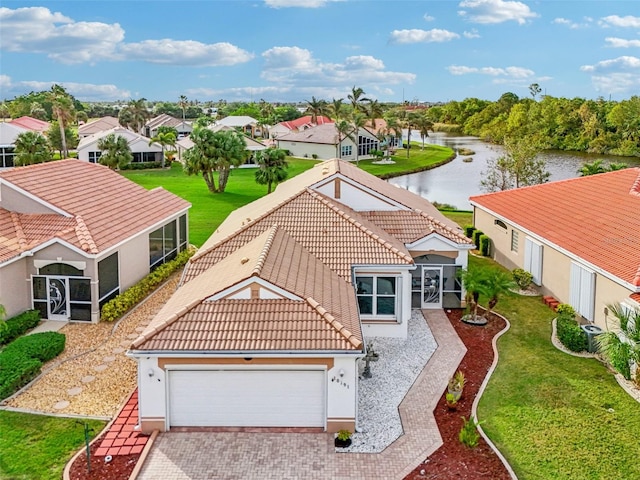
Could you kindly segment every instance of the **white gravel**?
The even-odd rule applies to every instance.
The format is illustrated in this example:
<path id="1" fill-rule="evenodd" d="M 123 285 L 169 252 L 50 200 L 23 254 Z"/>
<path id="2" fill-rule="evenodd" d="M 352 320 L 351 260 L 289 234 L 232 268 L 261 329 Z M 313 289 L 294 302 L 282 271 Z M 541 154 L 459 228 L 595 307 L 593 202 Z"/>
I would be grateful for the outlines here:
<path id="1" fill-rule="evenodd" d="M 364 361 L 361 362 L 358 389 L 358 431 L 352 435 L 352 446 L 338 449 L 343 452 L 377 453 L 382 451 L 403 433 L 398 407 L 419 374 L 435 350 L 437 345 L 420 310 L 413 310 L 408 327 L 408 335 L 406 340 L 386 337 L 368 337 L 365 343 L 373 342 L 373 349 L 379 356 L 378 361 L 370 363 L 372 378 L 363 378 Z"/>

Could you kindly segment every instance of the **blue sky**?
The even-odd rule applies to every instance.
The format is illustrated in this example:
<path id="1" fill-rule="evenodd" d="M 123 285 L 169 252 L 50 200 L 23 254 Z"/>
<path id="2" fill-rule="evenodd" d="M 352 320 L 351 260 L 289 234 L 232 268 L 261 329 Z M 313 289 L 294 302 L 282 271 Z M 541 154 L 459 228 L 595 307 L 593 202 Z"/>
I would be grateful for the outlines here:
<path id="1" fill-rule="evenodd" d="M 436 1 L 299 0 L 101 1 L 3 1 L 0 10 L 0 98 L 9 99 L 20 94 L 47 89 L 58 82 L 81 101 L 109 101 L 139 99 L 177 101 L 180 95 L 199 100 L 294 102 L 345 97 L 354 85 L 363 88 L 367 96 L 382 101 L 445 101 L 476 97 L 494 101 L 507 91 L 528 97 L 530 84 L 538 82 L 544 93 L 552 96 L 623 99 L 640 94 L 640 5 L 638 1 L 560 1 L 458 0 Z"/>

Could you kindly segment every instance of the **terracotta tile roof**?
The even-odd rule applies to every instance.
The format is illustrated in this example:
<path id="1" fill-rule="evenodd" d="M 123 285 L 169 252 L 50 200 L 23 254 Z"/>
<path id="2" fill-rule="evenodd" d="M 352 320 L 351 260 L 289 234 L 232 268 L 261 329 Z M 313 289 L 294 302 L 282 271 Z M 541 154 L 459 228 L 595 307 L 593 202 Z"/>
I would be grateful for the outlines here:
<path id="1" fill-rule="evenodd" d="M 177 290 L 142 334 L 132 345 L 133 349 L 146 350 L 216 351 L 290 350 L 339 350 L 362 351 L 363 343 L 355 297 L 352 287 L 307 251 L 281 228 L 273 226 Z M 250 279 L 265 281 L 264 289 L 272 285 L 286 291 L 280 298 L 264 299 L 254 298 L 238 299 L 230 298 L 237 290 L 249 288 L 246 282 L 236 289 L 227 290 Z M 222 298 L 211 298 L 217 294 Z"/>
<path id="2" fill-rule="evenodd" d="M 46 132 L 50 127 L 51 123 L 28 116 L 23 116 L 18 118 L 14 119 L 9 122 L 10 123 L 29 130 L 36 131 L 42 133 Z"/>
<path id="3" fill-rule="evenodd" d="M 623 170 L 483 195 L 470 197 L 472 204 L 496 214 L 592 264 L 633 285 L 640 286 L 640 168 L 628 168 Z"/>
<path id="4" fill-rule="evenodd" d="M 109 130 L 116 127 L 120 126 L 117 118 L 110 116 L 106 116 L 85 124 L 78 127 L 78 132 L 81 137 L 92 135 L 99 132 Z"/>
<path id="5" fill-rule="evenodd" d="M 0 180 L 6 189 L 13 185 L 67 214 L 50 214 L 51 209 L 43 205 L 43 215 L 18 215 L 27 239 L 42 242 L 55 237 L 61 238 L 89 253 L 98 253 L 139 232 L 155 225 L 170 216 L 186 210 L 190 206 L 188 202 L 161 188 L 147 190 L 106 167 L 73 159 L 64 160 L 17 168 L 0 172 Z M 5 234 L 3 228 L 0 232 L 0 245 L 11 244 L 10 239 L 3 243 L 2 238 Z"/>
<path id="6" fill-rule="evenodd" d="M 293 131 L 290 133 L 282 135 L 277 139 L 280 141 L 289 141 L 319 144 L 337 145 L 338 141 L 338 135 L 336 127 L 334 123 L 330 123 L 312 127 L 301 131 Z"/>
<path id="7" fill-rule="evenodd" d="M 632 293 L 630 296 L 630 298 L 636 302 L 640 303 L 640 293 Z"/>
<path id="8" fill-rule="evenodd" d="M 311 115 L 307 115 L 297 119 L 289 121 L 284 121 L 277 124 L 284 126 L 290 130 L 297 131 L 302 127 L 308 126 L 306 128 L 316 125 L 321 125 L 331 123 L 335 123 L 330 118 L 323 116 L 318 116 L 315 124 L 311 122 L 312 117 Z"/>
<path id="9" fill-rule="evenodd" d="M 255 238 L 273 225 L 279 225 L 304 247 L 345 280 L 351 282 L 351 268 L 353 264 L 384 265 L 412 264 L 413 260 L 403 243 L 343 204 L 330 199 L 308 188 L 296 196 L 287 200 L 262 216 L 252 219 L 242 227 L 226 238 L 215 232 L 188 264 L 183 277 L 184 281 L 188 281 L 200 274 L 240 247 Z"/>

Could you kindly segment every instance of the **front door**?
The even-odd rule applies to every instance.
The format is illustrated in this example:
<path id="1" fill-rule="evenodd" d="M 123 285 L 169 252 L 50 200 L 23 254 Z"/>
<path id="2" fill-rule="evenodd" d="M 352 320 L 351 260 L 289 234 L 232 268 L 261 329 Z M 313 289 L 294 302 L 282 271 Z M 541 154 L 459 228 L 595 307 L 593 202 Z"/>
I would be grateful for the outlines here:
<path id="1" fill-rule="evenodd" d="M 33 276 L 33 292 L 34 308 L 40 310 L 42 317 L 52 320 L 68 320 L 70 316 L 69 291 L 68 277 L 54 276 Z"/>
<path id="2" fill-rule="evenodd" d="M 438 308 L 442 308 L 442 267 L 426 266 L 422 266 L 422 308 L 429 308 L 433 309 Z"/>

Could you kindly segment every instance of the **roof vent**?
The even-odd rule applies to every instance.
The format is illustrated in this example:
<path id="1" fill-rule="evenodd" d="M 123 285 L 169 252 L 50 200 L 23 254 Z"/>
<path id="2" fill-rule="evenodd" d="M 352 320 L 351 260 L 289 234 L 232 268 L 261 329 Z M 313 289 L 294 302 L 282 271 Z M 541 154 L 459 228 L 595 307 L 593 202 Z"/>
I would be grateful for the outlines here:
<path id="1" fill-rule="evenodd" d="M 247 257 L 243 257 L 241 260 L 241 264 L 243 264 L 243 265 L 247 263 L 248 261 L 249 263 L 249 258 Z"/>

